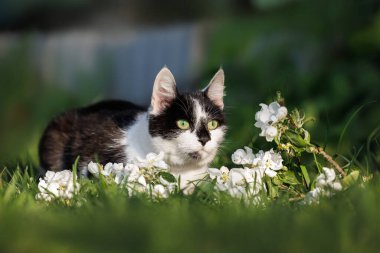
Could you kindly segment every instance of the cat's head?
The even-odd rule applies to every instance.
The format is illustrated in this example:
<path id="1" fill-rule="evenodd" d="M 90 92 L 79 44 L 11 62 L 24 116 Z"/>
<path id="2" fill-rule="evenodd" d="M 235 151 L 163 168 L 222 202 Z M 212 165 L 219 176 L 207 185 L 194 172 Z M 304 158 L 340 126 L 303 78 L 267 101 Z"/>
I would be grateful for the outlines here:
<path id="1" fill-rule="evenodd" d="M 225 120 L 223 111 L 224 107 L 223 99 L 224 93 L 224 73 L 222 69 L 217 72 L 205 89 L 191 93 L 179 93 L 177 89 L 175 80 L 169 69 L 165 67 L 158 74 L 155 80 L 149 114 L 149 131 L 156 149 L 165 153 L 166 160 L 172 167 L 181 168 L 190 170 L 208 165 L 214 158 L 223 139 L 227 128 L 225 124 Z"/>

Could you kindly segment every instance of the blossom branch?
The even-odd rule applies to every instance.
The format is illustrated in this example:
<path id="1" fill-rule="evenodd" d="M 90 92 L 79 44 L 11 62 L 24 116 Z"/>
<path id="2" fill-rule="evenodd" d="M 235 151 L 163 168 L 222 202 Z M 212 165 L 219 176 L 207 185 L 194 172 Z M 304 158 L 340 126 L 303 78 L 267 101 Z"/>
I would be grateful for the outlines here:
<path id="1" fill-rule="evenodd" d="M 337 171 L 344 177 L 346 176 L 346 174 L 339 164 L 335 161 L 334 160 L 331 156 L 324 151 L 323 148 L 319 147 L 316 147 L 313 151 L 317 154 L 322 155 L 330 164 L 334 166 Z"/>

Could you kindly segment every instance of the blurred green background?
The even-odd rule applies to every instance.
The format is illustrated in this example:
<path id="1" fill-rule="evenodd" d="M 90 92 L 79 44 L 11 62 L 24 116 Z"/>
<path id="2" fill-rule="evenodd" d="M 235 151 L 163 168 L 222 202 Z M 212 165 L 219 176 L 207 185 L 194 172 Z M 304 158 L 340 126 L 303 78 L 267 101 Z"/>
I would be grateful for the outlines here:
<path id="1" fill-rule="evenodd" d="M 262 102 L 269 103 L 280 90 L 288 108 L 298 107 L 316 120 L 307 126 L 315 143 L 325 147 L 342 165 L 350 161 L 369 172 L 377 172 L 380 168 L 380 2 L 373 0 L 321 0 L 317 1 L 279 0 L 148 1 L 144 0 L 109 1 L 91 0 L 1 0 L 0 5 L 0 168 L 6 166 L 12 171 L 19 164 L 38 168 L 37 145 L 43 129 L 55 115 L 71 108 L 110 98 L 130 99 L 143 105 L 148 105 L 153 80 L 158 70 L 165 64 L 171 68 L 181 89 L 192 90 L 205 86 L 220 65 L 225 69 L 227 93 L 225 100 L 229 131 L 224 147 L 216 161 L 217 165 L 228 164 L 232 151 L 250 143 L 255 147 L 265 149 L 269 145 L 258 136 L 259 130 L 254 128 L 254 115 Z M 152 203 L 137 199 L 128 199 L 117 190 L 94 184 L 98 195 L 85 199 L 81 207 L 72 207 L 56 203 L 48 205 L 34 200 L 37 189 L 35 181 L 26 174 L 16 175 L 11 182 L 0 180 L 0 252 L 221 252 L 255 251 L 260 252 L 378 252 L 380 183 L 377 177 L 364 187 L 355 187 L 315 206 L 301 206 L 281 199 L 274 201 L 263 210 L 234 201 L 223 203 L 219 206 L 208 205 L 208 200 L 200 198 L 172 198 L 163 203 Z"/>

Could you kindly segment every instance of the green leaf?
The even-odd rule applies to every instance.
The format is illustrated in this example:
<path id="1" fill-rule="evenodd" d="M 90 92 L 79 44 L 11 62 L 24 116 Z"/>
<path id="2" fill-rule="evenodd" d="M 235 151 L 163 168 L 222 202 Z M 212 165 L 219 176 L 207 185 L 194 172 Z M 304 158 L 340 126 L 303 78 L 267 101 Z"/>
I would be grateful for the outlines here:
<path id="1" fill-rule="evenodd" d="M 159 175 L 165 180 L 170 183 L 176 183 L 177 180 L 176 179 L 171 173 L 165 172 L 160 172 Z"/>
<path id="2" fill-rule="evenodd" d="M 307 130 L 303 129 L 302 130 L 304 135 L 304 139 L 307 144 L 310 144 L 310 134 Z"/>
<path id="3" fill-rule="evenodd" d="M 273 184 L 278 185 L 282 185 L 282 181 L 276 176 L 272 179 Z"/>
<path id="4" fill-rule="evenodd" d="M 268 189 L 269 196 L 272 198 L 278 197 L 279 195 L 278 191 L 278 187 L 272 184 L 272 183 L 271 179 L 267 177 L 266 180 L 266 182 Z"/>
<path id="5" fill-rule="evenodd" d="M 346 176 L 342 179 L 342 184 L 344 188 L 346 188 L 352 185 L 357 182 L 357 181 L 359 177 L 360 172 L 357 170 L 353 171 L 348 175 Z"/>
<path id="6" fill-rule="evenodd" d="M 290 142 L 296 147 L 301 148 L 305 148 L 310 144 L 306 142 L 301 135 L 296 133 L 297 132 L 291 131 L 287 131 L 285 134 L 285 135 Z"/>
<path id="7" fill-rule="evenodd" d="M 282 182 L 292 185 L 296 185 L 300 183 L 297 178 L 294 172 L 294 171 L 289 170 L 283 173 L 281 178 Z"/>
<path id="8" fill-rule="evenodd" d="M 300 167 L 303 177 L 305 180 L 307 187 L 310 188 L 310 178 L 308 174 L 308 172 L 306 168 L 306 166 L 302 165 Z"/>

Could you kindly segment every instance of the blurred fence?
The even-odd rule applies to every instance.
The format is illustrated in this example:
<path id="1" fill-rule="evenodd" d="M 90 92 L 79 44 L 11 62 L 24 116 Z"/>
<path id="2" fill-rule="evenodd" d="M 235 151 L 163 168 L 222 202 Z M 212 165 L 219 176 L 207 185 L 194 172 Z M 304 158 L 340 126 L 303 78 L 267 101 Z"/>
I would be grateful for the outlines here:
<path id="1" fill-rule="evenodd" d="M 102 31 L 94 29 L 78 30 L 50 33 L 40 33 L 29 35 L 29 57 L 43 82 L 52 85 L 58 85 L 64 88 L 75 92 L 81 84 L 88 80 L 93 81 L 89 85 L 101 85 L 105 91 L 103 96 L 110 98 L 126 99 L 136 103 L 148 105 L 154 78 L 158 71 L 165 65 L 169 67 L 175 76 L 179 89 L 189 89 L 193 79 L 197 74 L 201 60 L 202 45 L 200 36 L 201 26 L 194 24 L 180 25 L 140 30 L 132 29 L 121 29 L 109 31 Z M 21 38 L 15 35 L 3 34 L 0 38 L 0 54 L 4 53 Z"/>

